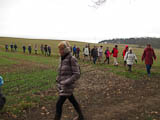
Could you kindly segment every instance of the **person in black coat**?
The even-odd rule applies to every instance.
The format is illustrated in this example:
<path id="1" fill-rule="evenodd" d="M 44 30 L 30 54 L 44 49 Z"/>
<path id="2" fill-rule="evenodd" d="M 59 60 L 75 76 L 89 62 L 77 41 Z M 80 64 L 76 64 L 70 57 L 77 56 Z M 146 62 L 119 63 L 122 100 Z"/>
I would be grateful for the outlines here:
<path id="1" fill-rule="evenodd" d="M 25 53 L 26 47 L 24 44 L 22 48 L 23 48 L 23 53 Z"/>
<path id="2" fill-rule="evenodd" d="M 17 45 L 15 43 L 14 46 L 15 51 L 17 51 Z"/>
<path id="3" fill-rule="evenodd" d="M 45 56 L 49 55 L 48 54 L 48 46 L 46 44 L 44 47 Z"/>
<path id="4" fill-rule="evenodd" d="M 98 57 L 98 51 L 96 46 L 94 46 L 94 47 L 91 51 L 91 55 L 93 58 L 93 63 L 96 64 L 96 61 Z"/>
<path id="5" fill-rule="evenodd" d="M 30 44 L 28 46 L 28 50 L 29 54 L 31 54 L 32 48 Z"/>

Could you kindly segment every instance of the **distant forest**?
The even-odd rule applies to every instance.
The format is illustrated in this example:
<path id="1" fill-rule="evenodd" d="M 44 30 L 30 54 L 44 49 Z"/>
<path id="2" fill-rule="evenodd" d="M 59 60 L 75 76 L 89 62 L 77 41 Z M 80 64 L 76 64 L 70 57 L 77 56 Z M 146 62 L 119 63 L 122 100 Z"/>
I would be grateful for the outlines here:
<path id="1" fill-rule="evenodd" d="M 139 46 L 139 47 L 143 47 L 147 44 L 151 44 L 153 48 L 160 48 L 160 38 L 155 38 L 147 37 L 144 37 L 140 38 L 130 38 L 124 39 L 126 38 L 115 39 L 103 40 L 98 43 L 104 43 L 108 44 L 106 43 L 119 44 L 135 44 Z"/>

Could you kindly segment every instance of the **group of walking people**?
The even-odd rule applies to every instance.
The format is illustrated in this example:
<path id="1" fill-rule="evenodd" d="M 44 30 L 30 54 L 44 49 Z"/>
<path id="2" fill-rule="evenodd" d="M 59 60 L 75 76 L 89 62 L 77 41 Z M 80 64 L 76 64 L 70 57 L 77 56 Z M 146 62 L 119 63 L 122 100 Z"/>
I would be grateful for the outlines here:
<path id="1" fill-rule="evenodd" d="M 12 43 L 10 46 L 11 50 L 12 51 L 10 52 L 17 51 L 17 47 L 18 49 L 17 45 Z M 5 50 L 8 51 L 9 49 L 9 45 L 7 44 L 5 44 Z"/>
<path id="2" fill-rule="evenodd" d="M 100 46 L 98 49 L 97 46 L 93 45 L 95 46 L 91 49 L 89 44 L 87 44 L 83 49 L 83 54 L 84 58 L 83 56 L 83 61 L 84 61 L 88 60 L 86 61 L 91 60 L 89 61 L 93 60 L 93 63 L 96 64 L 97 58 L 99 62 L 101 62 L 103 54 L 103 46 Z"/>
<path id="3" fill-rule="evenodd" d="M 103 47 L 102 45 L 98 47 L 95 45 L 94 46 L 91 50 L 90 47 L 87 45 L 86 45 L 83 51 L 84 58 L 83 61 L 86 60 L 91 60 L 89 61 L 93 60 L 94 65 L 95 63 L 96 65 L 97 59 L 99 63 L 102 63 L 103 54 L 105 55 L 105 59 L 103 63 L 106 63 L 106 61 L 109 65 L 110 61 L 110 57 L 113 53 L 114 61 L 114 65 L 118 65 L 117 59 L 118 53 L 118 47 L 119 46 L 115 45 L 115 49 L 114 47 L 111 53 L 108 46 L 105 51 L 103 51 Z"/>
<path id="4" fill-rule="evenodd" d="M 151 69 L 153 62 L 153 60 L 156 60 L 156 55 L 153 48 L 152 48 L 150 44 L 147 44 L 146 48 L 145 48 L 141 58 L 142 61 L 145 61 L 147 73 L 149 77 L 151 73 Z M 127 44 L 125 48 L 123 51 L 124 65 L 124 67 L 127 63 L 128 67 L 128 71 L 130 71 L 131 73 L 132 69 L 132 64 L 133 66 L 134 60 L 137 64 L 137 58 L 135 54 L 133 52 L 132 48 L 129 48 L 129 50 Z"/>
<path id="5" fill-rule="evenodd" d="M 107 61 L 108 64 L 110 64 L 110 56 L 113 56 L 113 64 L 114 66 L 118 66 L 118 59 L 117 61 L 119 51 L 118 50 L 118 45 L 115 45 L 111 52 L 109 49 L 109 47 L 106 47 L 105 51 L 103 51 L 103 47 L 101 44 L 98 48 L 95 44 L 94 46 L 91 50 L 90 45 L 91 44 L 87 44 L 83 49 L 83 61 L 85 61 L 92 60 L 95 65 L 98 59 L 99 64 L 100 63 L 102 63 L 103 53 L 105 57 L 104 63 L 103 61 L 104 65 Z M 122 54 L 124 62 L 124 66 L 128 65 L 128 71 L 132 72 L 132 67 L 135 61 L 137 64 L 137 58 L 131 47 L 129 48 L 127 44 L 124 49 Z M 147 44 L 147 47 L 146 47 L 142 56 L 142 61 L 145 60 L 145 61 L 147 72 L 150 76 L 150 70 L 152 66 L 153 62 L 153 59 L 156 59 L 156 56 L 154 51 L 150 44 Z M 40 48 L 41 54 L 45 55 L 46 56 L 51 56 L 51 48 L 49 45 L 45 44 L 46 45 L 41 44 Z M 73 49 L 71 45 L 70 48 L 70 49 L 73 55 L 74 56 L 78 59 L 80 59 L 80 53 L 81 51 L 79 46 L 78 48 L 75 44 L 73 47 Z M 26 49 L 28 48 L 28 53 L 31 54 L 32 52 L 32 46 L 30 43 L 28 46 L 24 45 L 22 46 L 23 52 L 24 53 L 26 53 Z M 15 44 L 11 43 L 10 46 L 11 52 L 16 52 L 18 48 L 17 44 Z M 38 44 L 35 44 L 34 47 L 35 54 L 38 54 Z M 7 44 L 5 44 L 5 50 L 8 51 L 9 51 L 9 45 Z"/>
<path id="6" fill-rule="evenodd" d="M 74 56 L 78 59 L 80 59 L 80 53 L 81 51 L 79 47 L 75 47 L 77 46 L 75 44 L 72 51 L 73 51 L 73 56 Z M 72 47 L 71 48 L 72 50 Z"/>
<path id="7" fill-rule="evenodd" d="M 75 109 L 78 114 L 79 115 L 73 119 L 75 120 L 84 120 L 84 116 L 82 112 L 81 108 L 73 93 L 75 86 L 76 82 L 80 77 L 80 68 L 78 62 L 76 58 L 77 56 L 77 52 L 74 51 L 74 50 L 76 46 L 73 47 L 74 54 L 72 56 L 72 50 L 70 45 L 69 42 L 65 41 L 63 41 L 58 44 L 59 53 L 61 58 L 60 60 L 60 64 L 58 70 L 58 74 L 56 78 L 58 93 L 59 91 L 59 97 L 56 104 L 56 110 L 54 118 L 54 120 L 61 120 L 63 106 L 64 102 L 68 99 L 71 102 Z M 153 62 L 153 59 L 156 59 L 156 56 L 154 51 L 150 44 L 147 44 L 147 46 L 144 50 L 143 54 L 142 55 L 142 61 L 146 60 L 145 61 L 146 67 L 148 75 L 152 74 L 151 73 L 150 70 L 152 66 Z M 103 51 L 103 46 L 100 46 L 98 49 L 95 45 L 90 51 L 90 46 L 86 45 L 84 49 L 83 48 L 84 57 L 88 57 L 90 55 L 92 58 L 93 56 L 93 63 L 95 64 L 98 57 L 99 61 L 103 60 L 102 59 Z M 126 44 L 125 48 L 122 53 L 124 61 L 124 66 L 128 65 L 128 69 L 130 72 L 134 61 L 137 62 L 137 58 L 133 51 L 131 47 L 129 48 Z M 104 61 L 104 63 L 107 61 L 109 65 L 109 59 L 110 55 L 113 55 L 114 59 L 114 65 L 117 66 L 118 64 L 117 60 L 118 54 L 118 45 L 115 45 L 115 46 L 112 51 L 113 52 L 110 52 L 108 46 L 106 49 L 104 53 L 106 58 Z M 44 53 L 42 52 L 47 52 L 49 46 L 45 45 L 46 46 L 41 45 L 41 51 L 43 55 Z M 1 104 L 3 102 L 3 106 L 5 104 L 5 99 L 3 96 L 3 101 L 0 100 L 0 107 L 3 107 Z M 0 77 L 0 87 L 3 83 L 3 79 L 4 78 Z M 0 98 L 2 97 L 1 90 L 0 91 Z M 31 44 L 27 47 L 30 48 Z M 37 47 L 36 51 L 38 49 L 38 45 Z"/>
<path id="8" fill-rule="evenodd" d="M 61 56 L 60 63 L 58 70 L 58 75 L 56 79 L 58 91 L 59 91 L 59 98 L 56 104 L 56 111 L 54 120 L 60 120 L 62 115 L 62 113 L 63 105 L 67 98 L 70 102 L 71 102 L 75 109 L 78 114 L 78 116 L 73 119 L 76 120 L 84 120 L 84 117 L 82 112 L 80 106 L 77 101 L 73 94 L 73 92 L 75 85 L 76 81 L 80 78 L 80 68 L 78 64 L 77 60 L 75 56 L 75 52 L 73 53 L 73 57 L 71 53 L 72 50 L 70 46 L 69 42 L 65 41 L 61 41 L 58 46 L 60 55 Z M 156 56 L 154 51 L 150 44 L 147 44 L 147 46 L 144 51 L 142 57 L 142 61 L 145 60 L 145 62 L 147 70 L 148 75 L 150 75 L 150 70 L 153 63 L 153 58 L 156 59 Z M 133 51 L 131 47 L 129 48 L 127 44 L 124 49 L 122 54 L 124 62 L 124 66 L 128 65 L 128 69 L 130 72 L 134 61 L 137 62 L 137 58 Z M 97 57 L 98 59 L 98 56 L 100 60 L 103 54 L 103 49 L 102 51 L 103 46 L 101 46 L 97 49 L 96 45 L 89 53 L 90 46 L 85 46 L 84 50 L 83 48 L 84 57 L 91 55 L 93 58 L 93 62 L 95 65 Z M 111 54 L 113 54 L 114 60 L 114 65 L 118 65 L 117 59 L 118 53 L 118 47 L 116 44 L 115 46 L 112 51 L 113 52 L 110 52 L 108 46 L 106 49 L 104 53 L 106 57 L 105 61 L 104 59 L 104 64 L 107 60 L 109 65 L 109 58 Z"/>
<path id="9" fill-rule="evenodd" d="M 103 53 L 103 47 L 102 45 L 97 48 L 96 44 L 91 50 L 89 45 L 86 45 L 84 49 L 83 50 L 83 54 L 84 56 L 83 61 L 88 59 L 93 60 L 93 62 L 95 65 L 98 58 L 98 62 L 101 63 L 103 54 L 104 52 L 105 59 L 103 63 L 105 64 L 107 62 L 109 65 L 110 63 L 110 56 L 113 56 L 113 64 L 114 66 L 118 66 L 118 59 L 117 61 L 119 51 L 118 50 L 118 45 L 115 45 L 113 49 L 110 52 L 109 47 L 106 47 L 106 49 Z M 132 72 L 132 67 L 135 61 L 137 64 L 137 58 L 134 52 L 133 53 L 133 49 L 127 45 L 126 45 L 122 53 L 123 58 L 124 62 L 124 66 L 128 65 L 128 71 Z M 143 61 L 145 60 L 146 67 L 148 75 L 150 75 L 150 70 L 152 66 L 153 62 L 153 58 L 154 59 L 156 60 L 156 56 L 154 50 L 149 43 L 148 45 L 147 43 L 147 46 L 144 51 L 142 55 L 142 56 L 141 60 Z"/>
<path id="10" fill-rule="evenodd" d="M 44 54 L 46 56 L 51 56 L 51 46 L 50 46 L 46 44 L 45 45 L 41 44 L 40 49 L 41 50 L 41 54 Z M 28 53 L 31 54 L 32 54 L 33 49 L 31 44 L 27 45 L 29 46 L 24 45 L 22 46 L 23 52 L 24 53 L 26 53 L 27 48 L 28 49 Z M 17 45 L 12 43 L 10 46 L 11 52 L 16 52 L 18 48 L 18 46 Z M 37 54 L 38 54 L 38 48 L 39 50 L 38 45 L 39 44 L 35 44 L 34 47 L 34 53 Z M 5 44 L 5 49 L 7 53 L 9 50 L 9 45 L 7 44 Z"/>

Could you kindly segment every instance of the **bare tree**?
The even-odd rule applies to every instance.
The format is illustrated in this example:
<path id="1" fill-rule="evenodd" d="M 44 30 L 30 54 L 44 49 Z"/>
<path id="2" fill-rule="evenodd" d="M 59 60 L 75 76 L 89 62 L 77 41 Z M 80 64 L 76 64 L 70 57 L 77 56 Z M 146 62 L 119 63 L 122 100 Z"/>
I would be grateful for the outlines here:
<path id="1" fill-rule="evenodd" d="M 93 1 L 96 5 L 100 5 L 106 2 L 106 0 L 92 0 L 92 3 Z"/>
<path id="2" fill-rule="evenodd" d="M 92 3 L 93 4 L 88 6 L 92 7 L 97 8 L 106 2 L 108 0 L 91 0 Z"/>
<path id="3" fill-rule="evenodd" d="M 108 1 L 106 0 L 91 0 L 91 2 L 92 4 L 88 6 L 92 7 L 97 8 L 101 6 L 102 5 Z M 130 3 L 137 1 L 135 0 L 128 0 L 129 3 L 132 4 Z"/>

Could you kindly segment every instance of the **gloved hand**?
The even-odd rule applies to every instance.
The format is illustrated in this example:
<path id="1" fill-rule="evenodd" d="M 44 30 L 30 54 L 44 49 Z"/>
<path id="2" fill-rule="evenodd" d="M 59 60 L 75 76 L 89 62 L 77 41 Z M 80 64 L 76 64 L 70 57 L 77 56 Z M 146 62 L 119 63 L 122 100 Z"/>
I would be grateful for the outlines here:
<path id="1" fill-rule="evenodd" d="M 134 61 L 137 63 L 137 60 Z"/>

